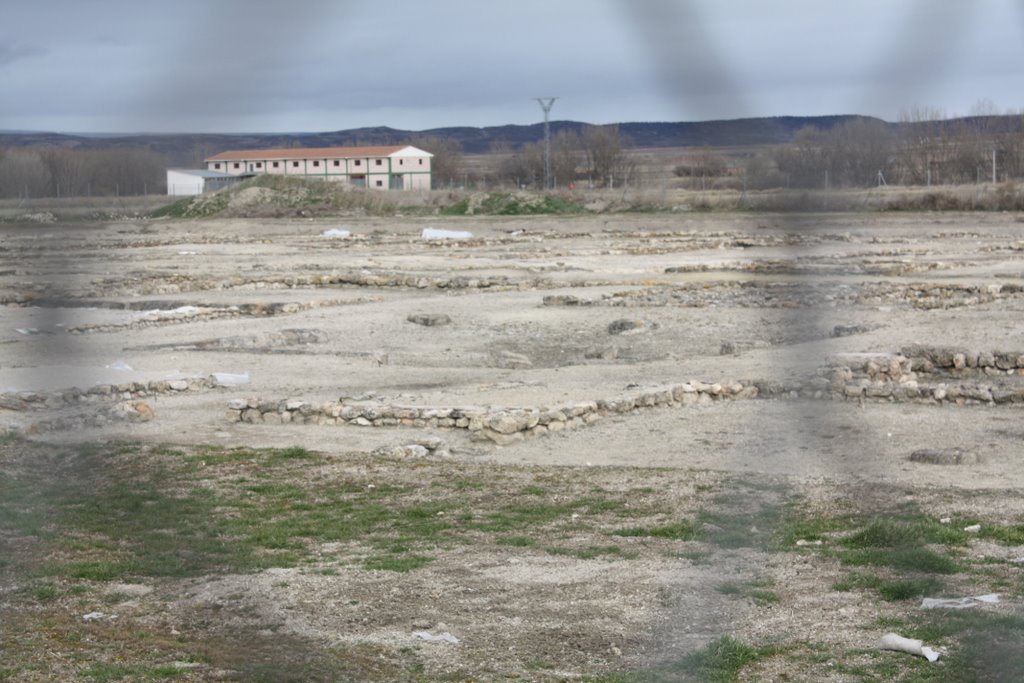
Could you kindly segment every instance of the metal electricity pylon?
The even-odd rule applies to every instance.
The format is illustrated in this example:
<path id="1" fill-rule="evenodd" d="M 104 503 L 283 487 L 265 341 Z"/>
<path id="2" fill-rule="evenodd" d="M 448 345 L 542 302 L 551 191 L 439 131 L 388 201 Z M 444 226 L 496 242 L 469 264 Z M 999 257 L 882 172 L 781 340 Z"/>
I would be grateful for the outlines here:
<path id="1" fill-rule="evenodd" d="M 544 113 L 544 189 L 550 189 L 551 185 L 551 161 L 549 113 L 557 97 L 549 97 L 543 98 L 534 98 L 540 105 Z"/>

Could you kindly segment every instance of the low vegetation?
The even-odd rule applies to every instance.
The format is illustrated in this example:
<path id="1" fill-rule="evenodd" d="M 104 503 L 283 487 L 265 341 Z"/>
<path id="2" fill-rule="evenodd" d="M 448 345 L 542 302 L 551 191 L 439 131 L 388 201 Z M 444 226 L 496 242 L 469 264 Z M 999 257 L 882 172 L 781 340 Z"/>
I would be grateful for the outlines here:
<path id="1" fill-rule="evenodd" d="M 990 563 L 968 553 L 974 538 L 1012 547 L 1021 541 L 1022 526 L 969 517 L 944 525 L 915 506 L 863 510 L 850 501 L 822 514 L 781 482 L 716 474 L 712 485 L 682 478 L 669 485 L 625 485 L 602 469 L 526 468 L 380 459 L 358 454 L 329 457 L 300 448 L 271 449 L 153 446 L 124 443 L 48 446 L 10 437 L 0 442 L 0 617 L 6 645 L 0 680 L 137 681 L 204 680 L 202 672 L 231 669 L 246 680 L 287 681 L 373 680 L 440 681 L 425 672 L 415 653 L 371 645 L 333 648 L 285 634 L 227 627 L 201 618 L 174 635 L 132 618 L 83 622 L 81 614 L 122 609 L 131 586 L 150 585 L 159 590 L 150 610 L 189 587 L 224 576 L 254 574 L 275 568 L 328 577 L 345 570 L 409 576 L 455 556 L 484 551 L 581 563 L 692 562 L 696 568 L 722 553 L 802 555 L 821 571 L 837 567 L 842 578 L 820 590 L 859 591 L 883 607 L 881 621 L 863 627 L 921 638 L 950 650 L 939 667 L 890 653 L 828 647 L 779 635 L 772 642 L 748 643 L 741 634 L 724 634 L 702 649 L 646 670 L 591 672 L 588 680 L 606 683 L 631 681 L 758 680 L 758 671 L 814 671 L 824 663 L 854 680 L 944 680 L 1011 680 L 971 677 L 971 671 L 1021 671 L 1024 636 L 1022 617 L 1007 613 L 919 614 L 911 601 L 924 596 L 975 594 L 997 590 L 1009 596 L 1024 595 L 1024 582 L 1011 565 Z M 767 571 L 716 581 L 708 588 L 726 601 L 740 601 L 753 611 L 784 609 L 793 597 L 788 586 Z M 558 662 L 540 654 L 521 663 L 527 679 L 558 668 Z M 664 608 L 683 605 L 669 593 L 658 593 Z M 967 523 L 982 523 L 983 535 L 961 531 Z"/>

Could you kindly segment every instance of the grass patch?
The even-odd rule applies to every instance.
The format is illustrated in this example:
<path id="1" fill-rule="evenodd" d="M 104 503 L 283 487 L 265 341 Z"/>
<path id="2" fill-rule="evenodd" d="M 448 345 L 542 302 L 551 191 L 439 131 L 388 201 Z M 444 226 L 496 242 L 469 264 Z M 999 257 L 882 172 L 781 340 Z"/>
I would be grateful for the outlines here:
<path id="1" fill-rule="evenodd" d="M 442 215 L 456 216 L 475 215 L 501 215 L 506 216 L 555 214 L 577 214 L 586 212 L 583 205 L 571 197 L 549 193 L 523 193 L 491 192 L 482 197 L 463 198 L 440 209 Z"/>
<path id="2" fill-rule="evenodd" d="M 978 535 L 978 537 L 994 541 L 1003 545 L 1012 546 L 1024 545 L 1024 525 L 1017 525 L 995 526 L 983 525 Z"/>
<path id="3" fill-rule="evenodd" d="M 781 599 L 778 594 L 768 589 L 774 584 L 770 581 L 762 580 L 753 580 L 740 582 L 726 582 L 717 586 L 716 591 L 724 595 L 743 597 L 751 599 L 756 605 L 763 606 L 779 603 Z"/>
<path id="4" fill-rule="evenodd" d="M 893 548 L 934 544 L 950 546 L 966 546 L 970 538 L 967 533 L 951 525 L 929 520 L 922 520 L 912 517 L 908 520 L 902 519 L 895 521 L 890 520 L 874 521 L 860 531 L 844 539 L 842 545 L 848 548 Z"/>
<path id="5" fill-rule="evenodd" d="M 840 560 L 842 564 L 850 566 L 886 566 L 896 569 L 916 572 L 938 574 L 954 574 L 961 571 L 960 565 L 951 559 L 928 548 L 916 547 L 907 548 L 875 548 L 845 551 L 840 553 Z"/>
<path id="6" fill-rule="evenodd" d="M 891 581 L 883 581 L 877 586 L 877 590 L 882 599 L 891 602 L 906 600 L 928 596 L 933 596 L 943 591 L 943 583 L 934 577 L 922 577 L 910 579 Z"/>
<path id="7" fill-rule="evenodd" d="M 845 592 L 856 589 L 867 589 L 876 591 L 883 600 L 893 602 L 923 597 L 933 597 L 941 594 L 945 587 L 943 582 L 934 576 L 913 576 L 909 578 L 895 579 L 889 579 L 871 574 L 852 573 L 832 585 L 833 590 Z"/>
<path id="8" fill-rule="evenodd" d="M 432 561 L 434 558 L 418 555 L 404 555 L 400 556 L 392 555 L 381 555 L 368 557 L 363 562 L 363 567 L 369 570 L 391 571 L 401 573 L 409 572 L 424 566 Z"/>
<path id="9" fill-rule="evenodd" d="M 302 447 L 295 447 L 270 450 L 270 459 L 290 460 L 295 459 L 310 459 L 315 457 L 314 453 Z"/>
<path id="10" fill-rule="evenodd" d="M 771 651 L 754 648 L 730 636 L 724 636 L 710 642 L 702 649 L 685 657 L 671 669 L 692 674 L 709 683 L 729 683 L 736 680 L 742 669 Z"/>

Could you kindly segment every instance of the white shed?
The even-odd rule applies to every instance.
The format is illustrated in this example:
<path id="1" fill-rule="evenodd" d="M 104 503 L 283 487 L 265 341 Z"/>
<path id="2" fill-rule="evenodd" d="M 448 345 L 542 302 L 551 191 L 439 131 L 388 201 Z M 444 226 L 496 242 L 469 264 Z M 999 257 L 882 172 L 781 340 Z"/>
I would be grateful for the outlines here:
<path id="1" fill-rule="evenodd" d="M 216 191 L 222 188 L 240 181 L 244 177 L 221 172 L 198 169 L 167 169 L 167 194 L 172 196 L 193 195 Z"/>

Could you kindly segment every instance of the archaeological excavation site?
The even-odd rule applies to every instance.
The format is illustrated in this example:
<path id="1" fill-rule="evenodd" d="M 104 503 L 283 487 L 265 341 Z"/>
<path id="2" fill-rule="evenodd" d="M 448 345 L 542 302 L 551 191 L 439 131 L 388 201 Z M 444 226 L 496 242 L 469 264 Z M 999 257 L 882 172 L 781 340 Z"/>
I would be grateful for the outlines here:
<path id="1" fill-rule="evenodd" d="M 755 213 L 678 211 L 530 215 L 152 218 L 40 222 L 29 217 L 0 223 L 0 640 L 0 681 L 734 681 L 1009 681 L 1024 676 L 1024 220 L 1014 212 Z M 893 633 L 918 645 L 891 648 Z"/>

